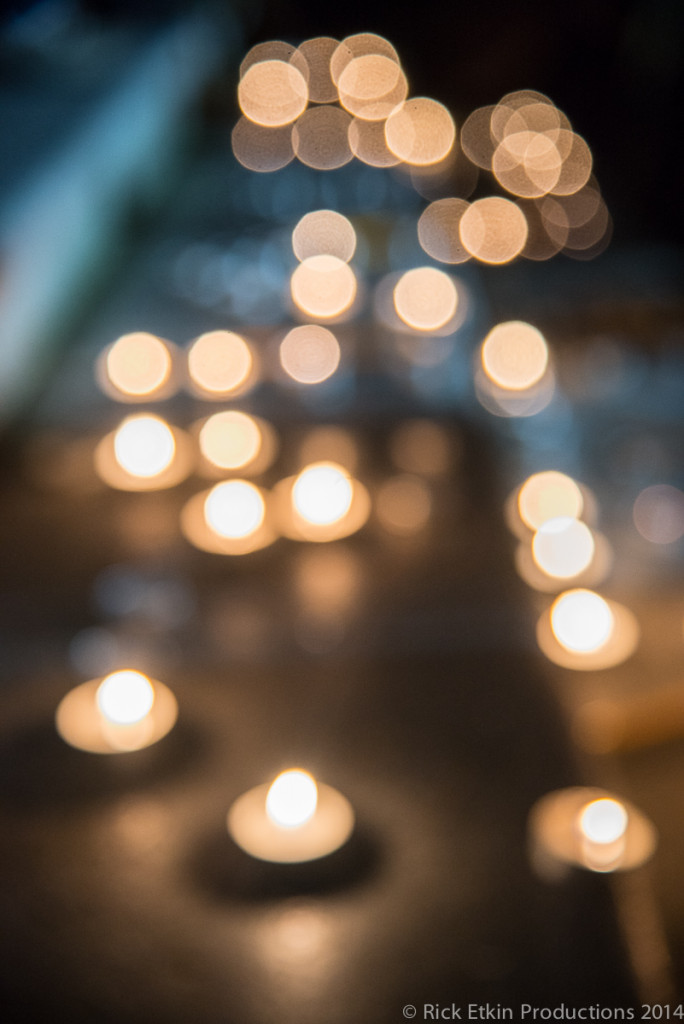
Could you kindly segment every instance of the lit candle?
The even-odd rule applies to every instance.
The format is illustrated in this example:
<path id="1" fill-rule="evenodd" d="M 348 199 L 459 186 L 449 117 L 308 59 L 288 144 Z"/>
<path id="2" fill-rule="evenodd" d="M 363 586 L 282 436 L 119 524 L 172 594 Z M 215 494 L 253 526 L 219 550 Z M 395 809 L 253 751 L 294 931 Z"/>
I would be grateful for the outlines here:
<path id="1" fill-rule="evenodd" d="M 119 670 L 101 679 L 92 680 L 73 689 L 60 702 L 56 714 L 56 728 L 63 740 L 75 748 L 95 753 L 117 753 L 142 749 L 158 741 L 170 731 L 177 719 L 177 702 L 170 690 L 161 683 L 133 670 Z"/>
<path id="2" fill-rule="evenodd" d="M 256 786 L 237 799 L 230 809 L 227 820 L 228 831 L 235 842 L 246 852 L 257 859 L 277 863 L 297 863 L 319 859 L 336 851 L 349 839 L 354 827 L 354 812 L 348 800 L 332 787 L 316 782 L 310 774 L 300 769 L 290 769 L 280 774 L 273 783 Z"/>

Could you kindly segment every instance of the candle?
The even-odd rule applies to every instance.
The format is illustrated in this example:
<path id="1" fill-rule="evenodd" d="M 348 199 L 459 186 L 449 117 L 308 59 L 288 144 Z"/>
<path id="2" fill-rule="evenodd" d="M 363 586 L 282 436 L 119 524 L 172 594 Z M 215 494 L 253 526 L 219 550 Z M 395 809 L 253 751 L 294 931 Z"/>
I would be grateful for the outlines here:
<path id="1" fill-rule="evenodd" d="M 318 859 L 333 853 L 346 843 L 354 828 L 354 812 L 348 800 L 332 787 L 316 782 L 310 774 L 298 768 L 284 771 L 270 784 L 259 785 L 239 797 L 231 807 L 227 819 L 228 832 L 239 847 L 256 859 L 277 863 L 299 863 Z"/>
<path id="2" fill-rule="evenodd" d="M 104 677 L 84 683 L 70 691 L 61 701 L 56 712 L 56 728 L 62 739 L 72 747 L 94 753 L 118 753 L 142 749 L 158 741 L 170 731 L 177 719 L 177 702 L 170 690 L 159 681 L 151 679 L 139 672 L 127 669 L 114 672 Z"/>

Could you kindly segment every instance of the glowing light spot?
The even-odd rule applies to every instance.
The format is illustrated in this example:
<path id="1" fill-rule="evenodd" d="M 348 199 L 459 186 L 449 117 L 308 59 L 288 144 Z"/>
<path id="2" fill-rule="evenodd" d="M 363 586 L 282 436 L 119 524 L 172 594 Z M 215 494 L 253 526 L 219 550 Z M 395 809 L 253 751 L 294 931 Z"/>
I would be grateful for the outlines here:
<path id="1" fill-rule="evenodd" d="M 232 539 L 244 538 L 257 531 L 263 522 L 265 515 L 265 507 L 263 498 L 259 489 L 249 482 L 241 480 L 221 482 L 211 489 L 204 502 L 204 514 L 207 525 L 219 536 Z"/>
<path id="2" fill-rule="evenodd" d="M 193 343 L 188 353 L 188 371 L 193 382 L 202 390 L 218 395 L 227 394 L 234 391 L 244 384 L 249 376 L 253 365 L 252 355 L 249 347 L 244 339 L 238 335 L 227 331 L 212 331 L 202 335 Z"/>
<path id="3" fill-rule="evenodd" d="M 327 106 L 311 107 L 301 115 L 292 128 L 292 142 L 295 153 L 300 162 L 317 170 L 333 170 L 350 162 L 353 157 L 349 142 L 348 134 L 351 117 L 348 112 L 338 107 Z"/>
<path id="4" fill-rule="evenodd" d="M 684 535 L 684 493 L 674 486 L 662 484 L 648 487 L 639 494 L 633 506 L 633 517 L 636 528 L 643 538 L 655 544 L 673 544 Z"/>
<path id="5" fill-rule="evenodd" d="M 96 702 L 101 713 L 110 722 L 117 725 L 131 725 L 139 722 L 147 716 L 154 704 L 155 692 L 149 679 L 141 673 L 131 670 L 122 670 L 110 674 L 101 682 L 96 692 Z"/>
<path id="6" fill-rule="evenodd" d="M 330 319 L 340 315 L 351 306 L 356 295 L 357 285 L 354 273 L 346 263 L 334 256 L 320 255 L 304 259 L 293 273 L 291 279 L 291 290 L 292 298 L 296 306 L 309 316 L 322 319 Z"/>
<path id="7" fill-rule="evenodd" d="M 471 255 L 482 262 L 493 264 L 501 264 L 509 262 L 522 252 L 527 238 L 528 231 L 527 222 L 521 209 L 514 203 L 501 197 L 488 197 L 472 203 L 462 216 L 460 222 L 460 236 L 462 244 Z"/>
<path id="8" fill-rule="evenodd" d="M 488 377 L 501 388 L 512 390 L 523 390 L 530 387 L 542 378 L 548 363 L 548 350 L 546 342 L 540 331 L 525 322 L 517 321 L 509 321 L 498 325 L 492 329 L 484 340 L 481 351 L 482 365 Z"/>
<path id="9" fill-rule="evenodd" d="M 546 116 L 552 118 L 552 127 L 557 128 L 560 124 L 560 114 L 550 99 L 543 94 L 533 90 L 520 90 L 505 95 L 491 111 L 490 126 L 492 135 L 497 141 L 501 141 L 506 135 L 532 127 L 532 123 L 528 123 L 525 113 L 533 106 L 543 105 L 549 108 L 550 113 Z M 532 113 L 529 121 L 534 121 Z"/>
<path id="10" fill-rule="evenodd" d="M 583 589 L 566 591 L 557 598 L 551 608 L 551 626 L 556 639 L 567 651 L 585 653 L 597 651 L 610 639 L 614 624 L 613 614 L 607 602 L 595 592 Z"/>
<path id="11" fill-rule="evenodd" d="M 569 195 L 578 191 L 587 183 L 591 175 L 593 161 L 591 152 L 588 145 L 582 137 L 570 131 L 560 130 L 555 144 L 561 156 L 562 161 L 558 181 L 550 191 L 556 195 Z"/>
<path id="12" fill-rule="evenodd" d="M 316 810 L 318 798 L 318 789 L 315 781 L 310 774 L 299 769 L 293 769 L 281 773 L 270 786 L 266 799 L 266 812 L 271 821 L 284 828 L 295 828 L 304 824 L 312 818 Z"/>
<path id="13" fill-rule="evenodd" d="M 305 468 L 296 478 L 292 492 L 292 500 L 296 512 L 308 522 L 319 525 L 329 525 L 342 519 L 350 509 L 353 496 L 353 486 L 349 474 L 340 466 L 333 463 L 320 462 Z"/>
<path id="14" fill-rule="evenodd" d="M 266 127 L 276 127 L 285 125 L 295 121 L 306 108 L 308 100 L 308 86 L 302 73 L 294 66 L 281 60 L 267 60 L 251 65 L 245 72 L 238 86 L 238 99 L 241 111 L 249 120 Z"/>
<path id="15" fill-rule="evenodd" d="M 564 516 L 548 520 L 536 531 L 532 544 L 532 553 L 537 566 L 548 575 L 558 578 L 570 578 L 582 572 L 591 564 L 595 549 L 594 539 L 591 531 L 582 521 Z"/>
<path id="16" fill-rule="evenodd" d="M 581 516 L 584 504 L 581 490 L 575 481 L 566 475 L 556 471 L 547 471 L 532 475 L 521 487 L 518 496 L 518 510 L 523 521 L 531 530 L 537 530 L 547 520 L 562 516 L 577 518 Z"/>
<path id="17" fill-rule="evenodd" d="M 310 73 L 308 64 L 302 51 L 291 44 L 281 40 L 271 40 L 256 44 L 247 53 L 240 64 L 239 75 L 240 79 L 244 78 L 245 74 L 253 65 L 269 61 L 275 61 L 292 64 L 302 75 L 306 81 Z"/>
<path id="18" fill-rule="evenodd" d="M 341 76 L 349 63 L 354 59 L 369 55 L 380 55 L 400 64 L 399 57 L 393 45 L 385 38 L 372 33 L 360 33 L 346 38 L 339 44 L 332 56 L 330 64 L 331 76 L 334 82 L 338 84 Z"/>
<path id="19" fill-rule="evenodd" d="M 420 267 L 406 272 L 401 276 L 394 289 L 394 303 L 397 314 L 405 324 L 417 330 L 432 330 L 443 326 L 454 316 L 458 301 L 458 293 L 454 284 L 450 277 L 442 271 L 428 267 Z"/>
<path id="20" fill-rule="evenodd" d="M 456 131 L 453 119 L 446 107 L 434 100 L 426 97 L 417 97 L 409 100 L 389 116 L 385 125 L 385 133 L 388 149 L 406 163 L 420 166 L 432 164 L 444 159 L 455 143 Z"/>
<path id="21" fill-rule="evenodd" d="M 299 51 L 306 61 L 309 69 L 309 99 L 315 103 L 331 103 L 336 101 L 338 97 L 337 88 L 331 77 L 330 65 L 332 56 L 339 44 L 337 39 L 329 37 L 317 37 L 304 41 L 299 47 Z"/>
<path id="22" fill-rule="evenodd" d="M 153 415 L 143 414 L 126 418 L 114 434 L 114 451 L 117 462 L 124 470 L 134 476 L 144 478 L 153 477 L 161 473 L 170 466 L 174 458 L 176 447 L 173 433 L 163 420 Z"/>
<path id="23" fill-rule="evenodd" d="M 521 131 L 506 137 L 497 147 L 492 160 L 492 170 L 499 183 L 508 191 L 518 196 L 530 198 L 542 196 L 550 192 L 558 182 L 561 169 L 561 157 L 553 140 L 542 133 Z"/>
<path id="24" fill-rule="evenodd" d="M 369 166 L 378 167 L 396 166 L 402 161 L 388 149 L 385 137 L 384 123 L 380 121 L 365 121 L 355 117 L 349 125 L 348 134 L 349 145 L 354 155 Z"/>
<path id="25" fill-rule="evenodd" d="M 620 802 L 610 798 L 603 798 L 592 801 L 584 807 L 579 816 L 579 827 L 583 835 L 592 842 L 602 844 L 611 844 L 622 838 L 627 830 L 628 822 L 628 815 L 626 809 Z"/>
<path id="26" fill-rule="evenodd" d="M 252 417 L 241 412 L 231 410 L 217 413 L 208 418 L 200 430 L 199 439 L 200 450 L 205 458 L 215 466 L 225 469 L 236 469 L 249 465 L 257 456 L 261 448 L 262 440 L 261 432 L 258 425 Z"/>
<path id="27" fill-rule="evenodd" d="M 471 162 L 482 169 L 491 170 L 491 165 L 496 143 L 491 131 L 491 118 L 495 109 L 493 105 L 478 108 L 471 113 L 465 121 L 461 129 L 460 142 L 462 150 Z"/>
<path id="28" fill-rule="evenodd" d="M 294 159 L 291 127 L 287 125 L 279 128 L 266 127 L 256 124 L 244 116 L 239 119 L 232 132 L 231 141 L 234 157 L 247 169 L 263 173 L 276 171 L 284 167 Z"/>
<path id="29" fill-rule="evenodd" d="M 163 387 L 169 379 L 172 368 L 171 356 L 167 347 L 162 340 L 153 335 L 141 331 L 121 336 L 109 349 L 106 356 L 106 373 L 111 384 L 125 395 L 139 397 L 152 395 Z"/>
<path id="30" fill-rule="evenodd" d="M 395 60 L 379 54 L 369 54 L 354 58 L 346 64 L 337 82 L 341 104 L 352 114 L 362 119 L 372 121 L 385 119 L 404 102 L 408 93 L 408 83 L 402 70 Z"/>
<path id="31" fill-rule="evenodd" d="M 303 325 L 290 330 L 280 345 L 280 361 L 283 368 L 289 376 L 300 383 L 311 384 L 319 383 L 330 377 L 338 367 L 340 359 L 340 349 L 337 340 L 332 332 L 318 325 Z"/>
<path id="32" fill-rule="evenodd" d="M 387 531 L 398 536 L 408 536 L 421 530 L 427 523 L 431 514 L 432 500 L 429 488 L 421 478 L 407 474 L 394 477 L 382 484 L 377 493 L 376 508 L 378 517 Z"/>
<path id="33" fill-rule="evenodd" d="M 331 210 L 316 210 L 307 214 L 300 219 L 293 232 L 292 243 L 295 256 L 301 261 L 313 256 L 330 255 L 347 262 L 353 257 L 356 247 L 356 233 L 350 221 L 343 215 Z"/>
<path id="34" fill-rule="evenodd" d="M 444 198 L 431 203 L 425 210 L 418 221 L 418 236 L 421 247 L 432 258 L 448 264 L 458 264 L 470 260 L 470 255 L 461 242 L 459 229 L 461 219 L 469 205 L 467 201 L 459 198 Z"/>

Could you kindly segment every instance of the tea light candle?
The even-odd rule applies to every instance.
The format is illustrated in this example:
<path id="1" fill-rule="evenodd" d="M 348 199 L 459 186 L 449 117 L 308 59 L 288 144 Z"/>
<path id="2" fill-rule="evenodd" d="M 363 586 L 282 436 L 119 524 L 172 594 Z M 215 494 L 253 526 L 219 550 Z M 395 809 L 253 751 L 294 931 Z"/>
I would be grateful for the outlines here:
<path id="1" fill-rule="evenodd" d="M 73 689 L 61 700 L 56 712 L 56 729 L 66 743 L 78 749 L 94 753 L 118 753 L 142 749 L 158 741 L 170 731 L 177 719 L 177 702 L 170 690 L 160 682 L 133 670 L 119 670 L 99 679 L 92 680 Z"/>
<path id="2" fill-rule="evenodd" d="M 280 774 L 272 784 L 264 784 L 251 789 L 236 800 L 228 812 L 227 825 L 229 833 L 238 846 L 256 859 L 277 863 L 298 863 L 319 859 L 336 851 L 349 839 L 354 827 L 354 812 L 348 800 L 332 787 L 316 782 L 310 774 L 300 769 L 290 769 Z"/>

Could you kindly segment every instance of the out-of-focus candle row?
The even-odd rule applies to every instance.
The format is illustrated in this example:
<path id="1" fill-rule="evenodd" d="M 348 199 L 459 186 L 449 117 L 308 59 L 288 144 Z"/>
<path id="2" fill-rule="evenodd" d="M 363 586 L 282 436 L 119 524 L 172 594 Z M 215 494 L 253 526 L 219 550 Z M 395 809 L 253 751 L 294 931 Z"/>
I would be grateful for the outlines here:
<path id="1" fill-rule="evenodd" d="M 280 863 L 304 862 L 329 855 L 347 842 L 354 828 L 355 816 L 349 801 L 334 788 L 316 782 L 308 772 L 295 768 L 281 772 L 272 783 L 256 786 L 236 800 L 228 812 L 227 825 L 230 835 L 241 848 L 257 859 Z M 56 712 L 56 728 L 62 739 L 73 748 L 94 754 L 122 754 L 140 750 L 161 741 L 176 724 L 178 709 L 175 696 L 165 685 L 135 670 L 125 669 L 82 684 L 69 692 L 61 701 Z"/>

